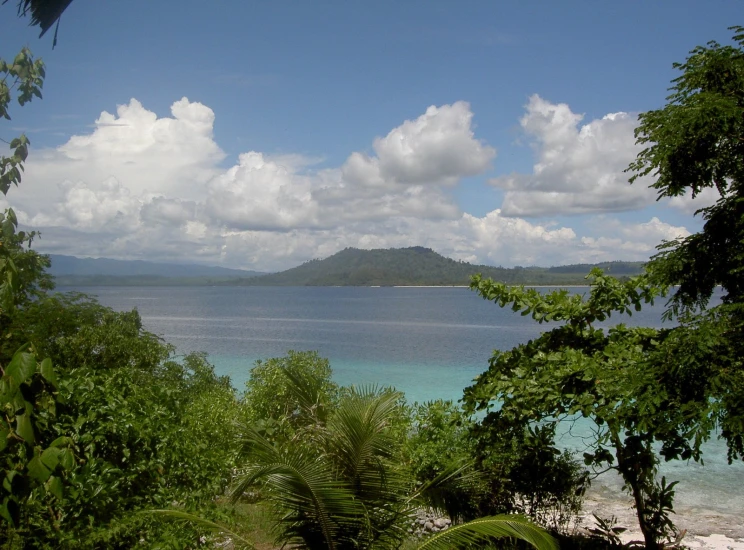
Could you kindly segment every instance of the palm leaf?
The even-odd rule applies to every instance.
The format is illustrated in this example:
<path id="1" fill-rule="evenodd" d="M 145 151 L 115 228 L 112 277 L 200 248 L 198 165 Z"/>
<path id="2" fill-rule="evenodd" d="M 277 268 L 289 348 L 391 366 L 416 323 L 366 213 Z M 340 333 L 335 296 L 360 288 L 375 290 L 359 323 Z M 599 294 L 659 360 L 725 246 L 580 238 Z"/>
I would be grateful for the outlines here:
<path id="1" fill-rule="evenodd" d="M 341 401 L 329 423 L 326 433 L 326 446 L 329 460 L 334 463 L 336 476 L 346 482 L 358 500 L 362 502 L 367 510 L 368 526 L 365 537 L 361 534 L 356 546 L 398 547 L 406 532 L 415 511 L 407 505 L 405 497 L 409 488 L 409 480 L 402 475 L 402 469 L 391 460 L 400 442 L 392 436 L 391 424 L 399 411 L 401 393 L 369 386 L 358 389 L 354 388 Z"/>
<path id="2" fill-rule="evenodd" d="M 470 497 L 470 490 L 481 478 L 481 474 L 473 468 L 473 463 L 467 462 L 462 464 L 454 463 L 449 465 L 435 477 L 420 486 L 408 497 L 408 502 L 418 508 L 425 506 L 444 513 L 454 520 L 462 519 L 463 513 L 462 501 Z"/>
<path id="3" fill-rule="evenodd" d="M 440 531 L 418 546 L 418 550 L 450 550 L 457 547 L 482 544 L 490 539 L 509 537 L 525 541 L 532 545 L 538 550 L 558 550 L 558 543 L 548 532 L 520 516 L 510 515 L 502 515 L 481 518 L 459 525 L 453 526 L 444 531 Z"/>
<path id="4" fill-rule="evenodd" d="M 37 25 L 41 28 L 40 38 L 60 19 L 62 14 L 73 0 L 18 0 L 18 16 L 22 17 L 30 13 L 32 26 Z M 4 5 L 9 0 L 3 0 Z"/>
<path id="5" fill-rule="evenodd" d="M 212 532 L 219 532 L 228 535 L 232 538 L 233 543 L 237 542 L 247 548 L 255 550 L 255 546 L 250 542 L 225 526 L 205 519 L 189 513 L 177 510 L 149 510 L 141 512 L 142 514 L 159 516 L 169 520 L 186 521 L 204 528 Z"/>
<path id="6" fill-rule="evenodd" d="M 271 501 L 285 513 L 279 521 L 285 525 L 281 538 L 295 544 L 302 542 L 311 547 L 320 537 L 328 548 L 334 548 L 342 532 L 356 532 L 366 521 L 366 512 L 347 485 L 333 478 L 333 467 L 321 456 L 312 457 L 299 451 L 281 452 L 254 430 L 249 430 L 243 443 L 251 450 L 250 457 L 252 464 L 240 478 L 231 495 L 233 502 L 237 501 L 248 488 L 260 482 L 269 493 Z"/>
<path id="7" fill-rule="evenodd" d="M 389 430 L 392 416 L 395 414 L 400 394 L 396 392 L 375 393 L 375 389 L 367 389 L 360 392 L 355 392 L 343 399 L 329 425 L 329 451 L 343 476 L 353 484 L 362 487 L 366 481 L 376 485 L 384 481 L 386 470 L 383 460 L 391 457 L 397 445 Z"/>

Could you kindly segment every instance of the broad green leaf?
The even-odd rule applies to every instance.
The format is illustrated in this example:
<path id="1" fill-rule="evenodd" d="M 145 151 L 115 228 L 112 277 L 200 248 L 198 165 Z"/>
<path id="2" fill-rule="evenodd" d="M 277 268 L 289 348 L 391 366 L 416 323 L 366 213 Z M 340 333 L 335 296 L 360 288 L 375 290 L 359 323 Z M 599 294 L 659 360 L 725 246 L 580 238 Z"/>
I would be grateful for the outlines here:
<path id="1" fill-rule="evenodd" d="M 51 359 L 47 356 L 40 364 L 40 372 L 42 376 L 46 380 L 56 388 L 58 383 Z"/>
<path id="2" fill-rule="evenodd" d="M 42 462 L 40 456 L 36 455 L 29 462 L 27 466 L 29 476 L 39 481 L 43 482 L 47 480 L 51 474 L 51 470 Z"/>
<path id="3" fill-rule="evenodd" d="M 72 470 L 75 464 L 75 459 L 73 451 L 70 449 L 63 449 L 60 454 L 59 459 L 60 464 L 64 470 L 68 471 Z"/>
<path id="4" fill-rule="evenodd" d="M 558 543 L 548 532 L 519 516 L 508 515 L 481 518 L 459 525 L 453 526 L 446 530 L 437 533 L 418 546 L 418 550 L 448 550 L 459 547 L 467 548 L 472 546 L 481 547 L 487 545 L 490 540 L 507 537 L 525 541 L 538 550 L 558 550 Z"/>
<path id="5" fill-rule="evenodd" d="M 6 370 L 6 375 L 10 376 L 19 383 L 23 383 L 32 376 L 36 372 L 37 364 L 34 354 L 27 352 L 16 352 Z"/>
<path id="6" fill-rule="evenodd" d="M 54 470 L 60 462 L 60 456 L 63 451 L 60 449 L 51 447 L 44 450 L 41 455 L 41 460 L 50 470 Z"/>
<path id="7" fill-rule="evenodd" d="M 54 496 L 59 500 L 63 500 L 63 486 L 62 482 L 60 478 L 56 476 L 51 476 L 47 481 L 45 485 L 48 492 Z"/>
<path id="8" fill-rule="evenodd" d="M 29 412 L 24 413 L 16 416 L 16 433 L 21 437 L 29 444 L 33 444 L 35 440 L 34 432 L 31 418 Z"/>

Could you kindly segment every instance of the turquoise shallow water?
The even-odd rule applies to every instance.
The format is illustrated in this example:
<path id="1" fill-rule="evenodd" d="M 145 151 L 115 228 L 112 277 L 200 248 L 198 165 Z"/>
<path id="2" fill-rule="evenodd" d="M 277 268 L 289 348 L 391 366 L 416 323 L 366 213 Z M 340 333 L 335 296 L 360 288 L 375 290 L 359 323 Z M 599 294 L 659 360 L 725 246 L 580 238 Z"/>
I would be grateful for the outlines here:
<path id="1" fill-rule="evenodd" d="M 99 287 L 74 289 L 98 296 L 100 302 L 117 310 L 139 309 L 146 328 L 176 346 L 179 352 L 206 351 L 219 374 L 229 375 L 235 387 L 242 390 L 255 360 L 284 355 L 287 350 L 315 350 L 330 359 L 336 381 L 342 384 L 374 384 L 392 386 L 404 391 L 409 402 L 441 398 L 457 400 L 476 375 L 485 370 L 493 349 L 507 349 L 536 336 L 547 327 L 485 301 L 465 288 L 265 287 L 194 287 L 158 288 Z M 744 510 L 742 491 L 744 464 L 726 465 L 725 447 L 715 440 L 706 447 L 705 466 L 677 462 L 665 464 L 662 473 L 669 478 L 682 480 L 677 492 L 677 506 L 689 509 L 703 508 L 729 514 Z M 648 326 L 660 326 L 661 304 L 621 321 Z M 561 440 L 562 445 L 580 450 L 588 424 L 580 424 Z M 621 483 L 616 477 L 604 476 L 596 482 L 619 494 Z"/>

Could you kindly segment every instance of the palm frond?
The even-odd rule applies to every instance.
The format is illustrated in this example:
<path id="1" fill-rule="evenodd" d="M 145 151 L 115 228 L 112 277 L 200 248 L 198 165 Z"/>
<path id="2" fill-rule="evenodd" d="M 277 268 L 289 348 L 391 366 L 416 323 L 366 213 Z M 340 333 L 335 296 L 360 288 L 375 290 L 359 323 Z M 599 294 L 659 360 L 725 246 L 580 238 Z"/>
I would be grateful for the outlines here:
<path id="1" fill-rule="evenodd" d="M 62 14 L 73 0 L 18 0 L 18 16 L 23 17 L 29 14 L 31 19 L 30 24 L 33 26 L 37 25 L 41 28 L 40 38 L 59 20 Z M 4 0 L 3 5 L 9 1 Z"/>
<path id="2" fill-rule="evenodd" d="M 365 391 L 361 393 L 353 393 L 342 400 L 329 426 L 329 446 L 335 461 L 347 479 L 358 481 L 359 476 L 364 472 L 371 469 L 377 476 L 384 475 L 384 469 L 380 463 L 380 459 L 391 458 L 397 443 L 391 435 L 389 428 L 400 394 L 395 392 L 373 393 Z"/>
<path id="3" fill-rule="evenodd" d="M 525 541 L 533 546 L 538 550 L 558 550 L 558 543 L 548 532 L 520 516 L 510 515 L 501 515 L 481 518 L 459 525 L 453 526 L 444 531 L 440 531 L 418 546 L 418 550 L 450 550 L 454 548 L 482 544 L 490 539 L 501 538 L 513 538 Z"/>
<path id="4" fill-rule="evenodd" d="M 140 513 L 147 515 L 158 516 L 168 520 L 177 521 L 185 521 L 197 525 L 210 531 L 222 533 L 231 537 L 233 544 L 237 544 L 247 549 L 255 550 L 255 546 L 249 541 L 227 527 L 225 525 L 214 522 L 189 513 L 178 510 L 170 510 L 163 509 L 159 510 L 147 510 Z"/>
<path id="5" fill-rule="evenodd" d="M 285 513 L 279 521 L 285 525 L 282 537 L 286 542 L 297 543 L 301 540 L 305 543 L 322 538 L 328 548 L 334 548 L 342 532 L 358 530 L 358 526 L 364 523 L 366 514 L 363 507 L 345 483 L 334 479 L 332 466 L 321 456 L 310 456 L 299 451 L 281 452 L 254 431 L 244 436 L 252 441 L 251 465 L 241 477 L 231 493 L 232 502 L 237 501 L 248 488 L 260 482 L 270 494 L 270 500 Z"/>
<path id="6" fill-rule="evenodd" d="M 474 469 L 471 462 L 460 464 L 453 463 L 448 466 L 434 478 L 417 488 L 408 498 L 408 503 L 419 509 L 422 505 L 447 514 L 452 520 L 459 520 L 463 518 L 463 500 L 470 498 L 470 490 L 481 478 L 481 474 Z"/>

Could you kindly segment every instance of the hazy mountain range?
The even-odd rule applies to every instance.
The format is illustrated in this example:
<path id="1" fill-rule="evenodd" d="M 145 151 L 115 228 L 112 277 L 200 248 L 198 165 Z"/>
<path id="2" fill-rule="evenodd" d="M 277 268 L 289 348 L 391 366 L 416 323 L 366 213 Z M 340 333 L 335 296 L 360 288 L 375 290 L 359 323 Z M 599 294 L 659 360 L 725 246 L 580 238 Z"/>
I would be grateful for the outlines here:
<path id="1" fill-rule="evenodd" d="M 507 268 L 472 264 L 447 258 L 428 248 L 411 246 L 410 248 L 365 250 L 347 248 L 325 259 L 316 259 L 282 272 L 268 274 L 260 272 L 207 266 L 160 263 L 137 260 L 133 261 L 51 255 L 52 265 L 50 271 L 60 286 L 86 286 L 119 285 L 135 286 L 206 285 L 323 286 L 455 285 L 467 285 L 472 274 L 479 273 L 497 280 L 513 284 L 551 285 L 582 284 L 587 273 L 595 265 L 616 276 L 631 276 L 641 273 L 643 262 L 611 262 L 550 267 L 521 267 Z"/>

